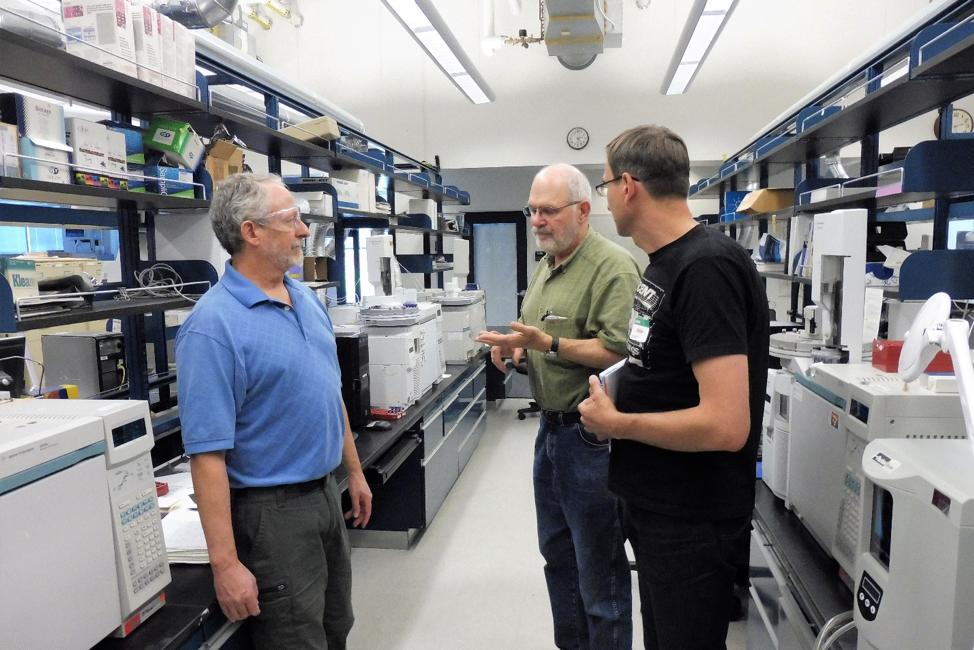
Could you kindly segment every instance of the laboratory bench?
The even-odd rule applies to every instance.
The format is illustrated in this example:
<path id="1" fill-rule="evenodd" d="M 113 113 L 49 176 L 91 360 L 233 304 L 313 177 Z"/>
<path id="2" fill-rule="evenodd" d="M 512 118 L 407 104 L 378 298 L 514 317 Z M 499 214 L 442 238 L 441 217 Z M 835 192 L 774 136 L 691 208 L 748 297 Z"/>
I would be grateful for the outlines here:
<path id="1" fill-rule="evenodd" d="M 485 352 L 480 352 L 468 364 L 447 364 L 447 377 L 406 411 L 406 416 L 390 422 L 390 429 L 374 431 L 357 429 L 356 448 L 374 493 L 373 520 L 365 530 L 349 530 L 355 546 L 356 536 L 364 545 L 381 546 L 390 538 L 406 538 L 411 543 L 416 536 L 416 525 L 426 527 L 462 469 L 460 452 L 465 442 L 471 455 L 485 426 L 484 415 L 479 405 L 485 402 Z M 229 623 L 222 613 L 215 595 L 210 565 L 171 564 L 172 582 L 165 590 L 167 604 L 151 616 L 126 639 L 107 639 L 96 645 L 96 650 L 191 650 L 222 647 L 226 650 L 247 650 L 250 646 L 245 625 Z M 451 430 L 442 432 L 439 445 L 425 446 L 435 434 L 432 422 L 443 418 L 450 411 L 455 422 Z M 408 530 L 396 530 L 403 517 L 397 510 L 404 507 L 418 517 L 407 521 Z M 341 491 L 347 489 L 347 473 L 341 466 L 334 472 Z M 443 458 L 451 468 L 440 472 L 433 462 L 422 462 Z M 454 448 L 442 443 L 445 438 L 455 438 Z M 379 542 L 367 539 L 372 532 L 378 533 Z M 373 525 L 388 529 L 372 531 Z M 429 482 L 436 493 L 430 495 Z M 451 466 L 449 452 L 454 451 Z"/>
<path id="2" fill-rule="evenodd" d="M 825 623 L 834 616 L 852 609 L 854 601 L 851 589 L 841 576 L 839 564 L 825 553 L 795 513 L 787 509 L 781 499 L 777 498 L 762 480 L 757 479 L 752 538 L 761 556 L 751 558 L 750 587 L 752 606 L 756 605 L 765 629 L 759 631 L 749 626 L 749 637 L 756 634 L 772 636 L 776 650 L 810 650 Z M 834 650 L 856 650 L 856 635 L 853 629 L 841 637 L 830 647 Z"/>

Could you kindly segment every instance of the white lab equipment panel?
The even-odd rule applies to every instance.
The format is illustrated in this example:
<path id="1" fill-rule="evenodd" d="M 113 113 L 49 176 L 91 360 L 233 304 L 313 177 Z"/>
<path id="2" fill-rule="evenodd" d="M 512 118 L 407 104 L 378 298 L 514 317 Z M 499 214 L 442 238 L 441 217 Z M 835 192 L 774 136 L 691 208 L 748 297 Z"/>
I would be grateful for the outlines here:
<path id="1" fill-rule="evenodd" d="M 100 439 L 105 441 L 105 454 L 102 461 L 106 468 L 116 563 L 120 613 L 122 625 L 115 636 L 126 636 L 165 602 L 160 592 L 172 581 L 163 536 L 150 452 L 154 443 L 147 402 L 132 400 L 24 400 L 7 406 L 4 412 L 11 417 L 28 417 L 42 422 L 75 421 L 92 417 L 99 419 Z"/>
<path id="2" fill-rule="evenodd" d="M 54 460 L 34 464 L 27 472 L 0 472 L 0 646 L 19 650 L 88 649 L 119 627 L 121 621 L 106 476 L 100 423 L 96 419 L 86 418 L 64 423 L 35 422 L 27 423 L 0 419 L 4 440 L 0 448 L 0 461 L 8 459 L 12 438 L 33 439 L 35 448 L 44 447 L 60 451 Z M 79 442 L 78 433 L 87 434 L 85 443 Z"/>
<path id="3" fill-rule="evenodd" d="M 871 442 L 865 449 L 862 466 L 866 476 L 863 490 L 867 509 L 859 533 L 853 611 L 859 635 L 859 650 L 915 650 L 922 647 L 943 650 L 969 650 L 974 644 L 974 470 L 974 453 L 966 440 L 882 440 Z"/>

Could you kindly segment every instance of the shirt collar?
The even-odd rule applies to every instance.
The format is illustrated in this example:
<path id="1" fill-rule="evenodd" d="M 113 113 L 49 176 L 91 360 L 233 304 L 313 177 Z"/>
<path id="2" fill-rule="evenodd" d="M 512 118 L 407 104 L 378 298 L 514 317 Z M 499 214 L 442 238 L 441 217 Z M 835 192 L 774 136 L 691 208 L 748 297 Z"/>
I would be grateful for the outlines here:
<path id="1" fill-rule="evenodd" d="M 225 272 L 221 282 L 234 297 L 245 307 L 250 308 L 263 302 L 269 302 L 280 303 L 280 301 L 270 298 L 252 281 L 244 276 L 233 267 L 230 261 L 226 261 Z M 293 279 L 285 275 L 284 282 L 293 301 L 297 292 L 291 290 L 298 284 Z"/>
<path id="2" fill-rule="evenodd" d="M 594 232 L 590 224 L 588 229 L 581 242 L 576 248 L 559 266 L 564 271 L 578 255 L 587 245 L 592 238 Z M 555 268 L 555 256 L 552 254 L 546 254 L 545 261 L 553 272 Z"/>

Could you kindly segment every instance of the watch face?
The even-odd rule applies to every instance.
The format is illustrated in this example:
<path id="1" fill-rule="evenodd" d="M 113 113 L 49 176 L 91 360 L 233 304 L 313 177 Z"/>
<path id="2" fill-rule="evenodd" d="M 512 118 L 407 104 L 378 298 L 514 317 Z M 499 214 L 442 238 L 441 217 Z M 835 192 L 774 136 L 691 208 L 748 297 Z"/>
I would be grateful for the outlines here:
<path id="1" fill-rule="evenodd" d="M 567 138 L 567 142 L 572 149 L 579 150 L 583 149 L 589 143 L 589 134 L 583 127 L 575 127 L 568 132 Z"/>

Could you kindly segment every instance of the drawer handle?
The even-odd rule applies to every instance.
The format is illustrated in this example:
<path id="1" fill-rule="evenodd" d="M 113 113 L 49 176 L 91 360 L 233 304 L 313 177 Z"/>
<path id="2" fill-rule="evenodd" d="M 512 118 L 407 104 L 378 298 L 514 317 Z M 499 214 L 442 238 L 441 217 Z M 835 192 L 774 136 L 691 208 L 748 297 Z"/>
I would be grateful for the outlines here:
<path id="1" fill-rule="evenodd" d="M 398 469 L 421 444 L 418 436 L 408 436 L 399 441 L 393 449 L 385 454 L 376 464 L 368 468 L 369 472 L 375 474 L 379 480 L 379 484 L 385 484 Z"/>

